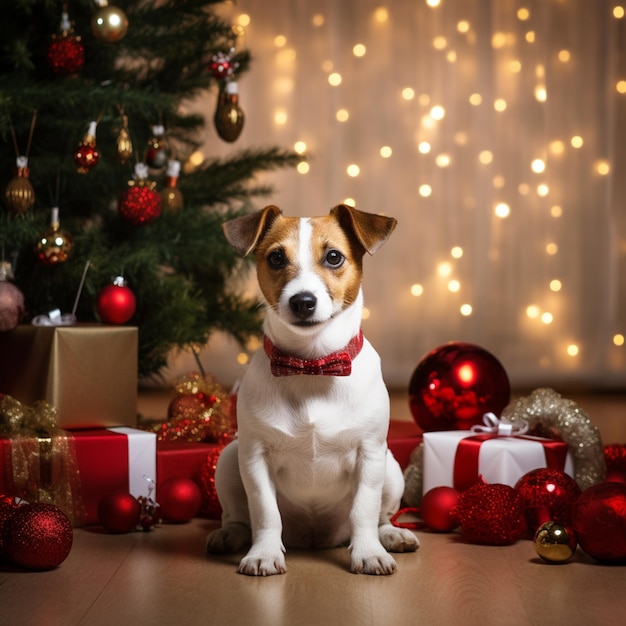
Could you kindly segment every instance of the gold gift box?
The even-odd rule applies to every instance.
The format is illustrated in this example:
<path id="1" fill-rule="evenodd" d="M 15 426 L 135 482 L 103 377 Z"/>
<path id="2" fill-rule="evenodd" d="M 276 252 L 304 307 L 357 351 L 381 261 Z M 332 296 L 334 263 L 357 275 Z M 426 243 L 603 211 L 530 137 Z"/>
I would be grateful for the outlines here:
<path id="1" fill-rule="evenodd" d="M 61 428 L 86 428 L 120 426 L 136 426 L 137 417 L 138 359 L 138 331 L 136 327 L 80 324 L 75 326 L 38 326 L 22 325 L 9 332 L 0 332 L 0 392 L 11 395 L 27 406 L 43 399 L 56 408 L 58 413 L 57 426 Z"/>

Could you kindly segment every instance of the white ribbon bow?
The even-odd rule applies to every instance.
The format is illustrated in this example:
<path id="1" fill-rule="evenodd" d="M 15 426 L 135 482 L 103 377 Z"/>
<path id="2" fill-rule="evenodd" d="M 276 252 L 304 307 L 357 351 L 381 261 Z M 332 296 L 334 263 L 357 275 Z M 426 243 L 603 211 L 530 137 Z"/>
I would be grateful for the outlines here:
<path id="1" fill-rule="evenodd" d="M 486 433 L 495 434 L 498 436 L 516 436 L 525 434 L 528 430 L 529 426 L 526 420 L 521 419 L 514 423 L 502 421 L 492 412 L 488 412 L 483 415 L 483 425 L 476 424 L 471 427 L 471 431 L 475 433 Z"/>

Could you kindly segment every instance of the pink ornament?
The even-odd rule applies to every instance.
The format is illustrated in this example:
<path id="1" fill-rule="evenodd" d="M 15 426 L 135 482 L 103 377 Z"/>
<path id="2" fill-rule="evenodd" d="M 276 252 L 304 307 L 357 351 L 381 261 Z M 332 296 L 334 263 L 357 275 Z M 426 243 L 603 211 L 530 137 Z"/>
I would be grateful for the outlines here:
<path id="1" fill-rule="evenodd" d="M 482 422 L 482 417 L 486 412 L 491 412 L 499 416 L 510 399 L 510 386 L 507 374 L 498 360 L 483 348 L 469 343 L 451 342 L 433 350 L 420 360 L 412 376 L 409 386 L 409 401 L 412 414 L 416 422 L 424 431 L 451 430 L 464 430 Z"/>

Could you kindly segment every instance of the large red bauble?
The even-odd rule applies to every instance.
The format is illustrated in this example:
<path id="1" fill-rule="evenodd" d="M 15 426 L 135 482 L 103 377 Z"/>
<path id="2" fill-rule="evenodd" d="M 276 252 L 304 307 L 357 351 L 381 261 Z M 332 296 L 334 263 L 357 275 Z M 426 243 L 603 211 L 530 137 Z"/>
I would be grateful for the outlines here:
<path id="1" fill-rule="evenodd" d="M 505 545 L 512 544 L 523 535 L 526 529 L 522 495 L 512 487 L 502 484 L 488 484 L 478 483 L 460 494 L 456 512 L 462 533 L 469 542 L 491 545 Z"/>
<path id="2" fill-rule="evenodd" d="M 126 285 L 120 285 L 112 284 L 104 287 L 98 294 L 96 304 L 96 308 L 99 316 L 105 323 L 114 324 L 123 324 L 129 321 L 132 317 L 136 309 L 136 299 L 134 294 Z"/>
<path id="3" fill-rule="evenodd" d="M 19 506 L 5 523 L 3 531 L 3 548 L 10 561 L 19 566 L 34 570 L 48 570 L 56 567 L 65 560 L 71 549 L 73 541 L 73 531 L 71 523 L 65 514 L 57 507 L 50 504 L 35 503 Z"/>
<path id="4" fill-rule="evenodd" d="M 155 221 L 161 215 L 162 202 L 160 194 L 153 189 L 148 185 L 138 185 L 129 187 L 122 192 L 118 205 L 118 210 L 123 219 L 136 226 L 147 225 Z"/>
<path id="5" fill-rule="evenodd" d="M 450 532 L 458 526 L 458 520 L 456 516 L 456 509 L 460 495 L 458 491 L 451 487 L 444 486 L 440 486 L 429 490 L 423 496 L 420 507 L 420 516 L 427 527 L 431 530 L 438 532 Z"/>
<path id="6" fill-rule="evenodd" d="M 583 492 L 574 505 L 573 509 L 572 526 L 582 550 L 590 556 L 598 561 L 615 563 L 620 562 L 626 562 L 626 485 L 618 482 L 605 482 L 590 487 Z"/>
<path id="7" fill-rule="evenodd" d="M 467 430 L 474 424 L 482 423 L 482 416 L 489 411 L 499 416 L 510 399 L 510 385 L 507 374 L 498 360 L 486 350 L 470 343 L 451 342 L 433 350 L 420 360 L 411 378 L 409 385 L 409 402 L 412 415 L 417 423 L 424 431 L 455 430 Z"/>
<path id="8" fill-rule="evenodd" d="M 101 524 L 108 532 L 117 534 L 126 533 L 133 531 L 139 523 L 141 511 L 141 507 L 137 499 L 129 493 L 123 492 L 116 492 L 103 497 L 99 503 L 98 508 L 98 518 Z"/>
<path id="9" fill-rule="evenodd" d="M 558 470 L 545 468 L 538 468 L 527 473 L 518 480 L 515 487 L 521 494 L 524 501 L 526 519 L 529 531 L 533 535 L 541 525 L 549 521 L 557 522 L 565 526 L 570 526 L 572 517 L 572 511 L 574 504 L 581 493 L 579 486 L 570 476 Z"/>
<path id="10" fill-rule="evenodd" d="M 100 155 L 95 143 L 96 142 L 81 142 L 75 152 L 74 151 L 73 159 L 79 173 L 84 174 L 89 173 L 99 162 Z"/>
<path id="11" fill-rule="evenodd" d="M 171 478 L 158 485 L 157 494 L 157 500 L 161 508 L 162 515 L 165 520 L 171 522 L 185 522 L 196 516 L 199 512 L 202 504 L 202 494 L 197 483 L 191 478 Z"/>

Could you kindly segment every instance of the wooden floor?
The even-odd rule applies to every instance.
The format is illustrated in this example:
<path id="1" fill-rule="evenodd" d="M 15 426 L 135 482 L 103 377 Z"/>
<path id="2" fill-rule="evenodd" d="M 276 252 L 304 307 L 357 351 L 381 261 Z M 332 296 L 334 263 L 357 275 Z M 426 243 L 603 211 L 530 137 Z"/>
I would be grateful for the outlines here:
<path id="1" fill-rule="evenodd" d="M 207 558 L 204 553 L 204 535 L 218 523 L 199 519 L 183 525 L 164 525 L 148 533 L 113 535 L 87 529 L 76 529 L 71 554 L 55 571 L 31 573 L 0 565 L 0 625 L 5 626 L 100 626 L 124 626 L 196 624 L 269 626 L 294 625 L 478 625 L 622 625 L 626 616 L 626 566 L 599 565 L 579 551 L 570 563 L 549 566 L 536 556 L 531 542 L 525 539 L 505 548 L 465 544 L 457 534 L 441 535 L 418 531 L 422 546 L 418 553 L 397 555 L 398 572 L 389 578 L 351 575 L 347 548 L 316 552 L 288 551 L 286 575 L 263 578 L 246 577 L 235 573 L 239 557 Z M 626 442 L 626 395 L 622 396 L 588 396 L 576 399 L 600 428 L 605 443 Z M 394 397 L 394 418 L 408 418 L 405 400 Z"/>

